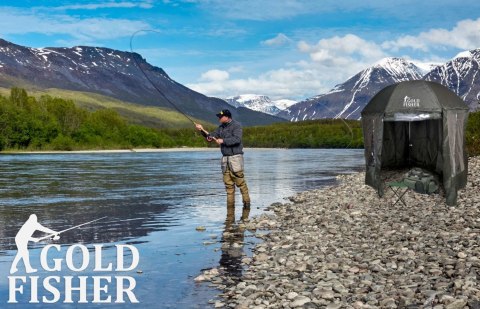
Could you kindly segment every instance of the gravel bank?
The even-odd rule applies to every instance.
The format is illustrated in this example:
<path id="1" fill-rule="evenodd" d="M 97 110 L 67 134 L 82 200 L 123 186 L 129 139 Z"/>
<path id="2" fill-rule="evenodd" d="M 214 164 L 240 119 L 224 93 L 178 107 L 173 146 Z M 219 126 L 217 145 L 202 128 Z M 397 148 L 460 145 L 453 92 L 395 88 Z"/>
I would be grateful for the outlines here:
<path id="1" fill-rule="evenodd" d="M 448 207 L 440 195 L 429 196 L 410 192 L 406 195 L 407 207 L 399 204 L 393 207 L 388 193 L 387 198 L 379 199 L 373 189 L 364 185 L 364 173 L 338 176 L 339 185 L 301 193 L 290 198 L 290 203 L 271 205 L 272 214 L 263 214 L 246 222 L 245 229 L 256 230 L 263 241 L 255 247 L 252 258 L 243 258 L 242 263 L 248 266 L 239 281 L 226 276 L 221 269 L 210 276 L 212 282 L 225 290 L 214 307 L 249 308 L 368 308 L 480 308 L 480 290 L 478 278 L 480 271 L 480 157 L 470 159 L 467 189 L 459 191 L 458 207 Z"/>

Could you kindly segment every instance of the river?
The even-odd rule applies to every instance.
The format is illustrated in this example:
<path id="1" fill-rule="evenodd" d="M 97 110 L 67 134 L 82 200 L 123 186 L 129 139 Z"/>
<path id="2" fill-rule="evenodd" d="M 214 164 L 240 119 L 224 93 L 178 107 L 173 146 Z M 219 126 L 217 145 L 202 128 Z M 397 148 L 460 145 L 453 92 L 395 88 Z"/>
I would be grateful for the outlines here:
<path id="1" fill-rule="evenodd" d="M 30 262 L 38 271 L 33 275 L 43 278 L 50 276 L 94 276 L 99 274 L 93 271 L 93 262 L 82 272 L 72 271 L 64 262 L 60 271 L 43 271 L 39 261 L 42 249 L 48 243 L 61 245 L 60 250 L 49 250 L 49 265 L 53 265 L 53 258 L 65 258 L 67 249 L 73 244 L 85 244 L 93 261 L 93 244 L 103 244 L 103 265 L 116 260 L 116 245 L 127 244 L 135 247 L 140 254 L 137 268 L 122 274 L 136 279 L 135 295 L 140 303 L 137 307 L 166 308 L 205 308 L 219 291 L 205 283 L 195 283 L 193 279 L 205 269 L 221 265 L 236 272 L 239 259 L 231 258 L 221 250 L 222 235 L 226 222 L 225 192 L 221 176 L 218 149 L 197 151 L 122 153 L 6 154 L 0 156 L 0 307 L 8 307 L 10 266 L 17 252 L 14 237 L 31 214 L 36 214 L 40 224 L 57 231 L 100 218 L 105 218 L 63 233 L 58 241 L 29 242 Z M 333 183 L 335 175 L 363 169 L 363 150 L 349 149 L 294 149 L 245 149 L 245 173 L 252 200 L 250 216 L 258 215 L 273 202 L 280 202 L 297 192 Z M 92 303 L 91 282 L 89 278 L 88 304 L 64 304 L 63 280 L 57 284 L 61 296 L 55 307 L 76 308 L 103 307 Z M 31 291 L 28 279 L 23 294 L 16 293 L 18 303 L 10 306 L 17 308 L 46 307 L 44 304 L 31 304 Z M 243 235 L 243 254 L 250 255 L 249 249 L 257 240 L 247 230 Z M 237 188 L 236 222 L 242 213 L 241 197 Z M 28 276 L 21 261 L 16 276 Z M 39 300 L 43 294 L 50 300 L 53 296 L 39 286 Z M 114 286 L 103 296 L 112 295 L 112 303 L 115 299 Z M 100 274 L 114 277 L 119 272 L 105 271 Z M 126 304 L 114 304 L 113 307 L 132 307 L 127 298 Z M 74 258 L 82 257 L 79 246 L 74 253 Z M 127 254 L 125 265 L 132 261 L 132 255 Z M 206 231 L 196 231 L 196 226 L 205 226 Z M 78 301 L 79 293 L 73 292 L 73 299 Z M 77 269 L 82 261 L 76 261 Z M 45 235 L 37 231 L 39 237 Z"/>

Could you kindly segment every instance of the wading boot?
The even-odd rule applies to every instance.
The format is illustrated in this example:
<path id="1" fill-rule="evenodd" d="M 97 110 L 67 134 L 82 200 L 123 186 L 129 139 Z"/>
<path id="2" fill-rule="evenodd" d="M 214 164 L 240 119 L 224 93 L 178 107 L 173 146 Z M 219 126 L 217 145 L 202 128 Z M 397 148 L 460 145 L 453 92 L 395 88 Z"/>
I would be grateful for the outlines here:
<path id="1" fill-rule="evenodd" d="M 241 221 L 247 221 L 249 216 L 250 211 L 250 207 L 245 207 L 245 205 L 242 209 L 242 212 Z"/>

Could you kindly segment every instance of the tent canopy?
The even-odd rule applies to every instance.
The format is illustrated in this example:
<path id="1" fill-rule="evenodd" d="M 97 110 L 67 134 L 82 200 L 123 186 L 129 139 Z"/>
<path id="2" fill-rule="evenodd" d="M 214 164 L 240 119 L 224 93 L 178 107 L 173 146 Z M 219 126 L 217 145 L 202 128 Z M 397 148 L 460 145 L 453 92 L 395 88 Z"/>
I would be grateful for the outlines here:
<path id="1" fill-rule="evenodd" d="M 426 81 L 405 81 L 386 87 L 375 95 L 361 112 L 365 147 L 366 171 L 365 183 L 378 190 L 379 195 L 383 196 L 383 184 L 380 177 L 381 169 L 391 167 L 422 167 L 437 173 L 441 176 L 446 193 L 447 205 L 456 205 L 457 189 L 465 187 L 467 178 L 468 162 L 465 147 L 465 131 L 468 114 L 468 106 L 454 93 L 447 88 L 439 84 Z"/>

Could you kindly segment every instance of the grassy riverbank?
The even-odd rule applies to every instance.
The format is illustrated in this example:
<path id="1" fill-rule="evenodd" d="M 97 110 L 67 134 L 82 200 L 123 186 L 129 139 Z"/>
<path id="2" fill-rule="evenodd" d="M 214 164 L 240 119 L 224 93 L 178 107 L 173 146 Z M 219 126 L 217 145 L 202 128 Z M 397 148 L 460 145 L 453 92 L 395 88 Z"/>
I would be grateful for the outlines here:
<path id="1" fill-rule="evenodd" d="M 0 150 L 7 151 L 97 150 L 110 149 L 199 147 L 218 147 L 215 143 L 208 144 L 198 132 L 192 128 L 165 128 L 157 129 L 133 123 L 112 108 L 106 108 L 93 111 L 78 106 L 72 101 L 47 95 L 29 96 L 24 89 L 13 88 L 8 96 L 0 96 Z M 245 147 L 266 148 L 363 148 L 361 122 L 352 120 L 328 120 L 313 120 L 293 123 L 289 122 L 255 127 L 245 127 L 243 141 Z M 467 129 L 467 150 L 471 156 L 480 154 L 480 112 L 470 114 Z M 214 130 L 215 126 L 207 125 L 208 130 Z"/>

